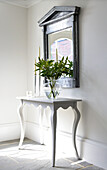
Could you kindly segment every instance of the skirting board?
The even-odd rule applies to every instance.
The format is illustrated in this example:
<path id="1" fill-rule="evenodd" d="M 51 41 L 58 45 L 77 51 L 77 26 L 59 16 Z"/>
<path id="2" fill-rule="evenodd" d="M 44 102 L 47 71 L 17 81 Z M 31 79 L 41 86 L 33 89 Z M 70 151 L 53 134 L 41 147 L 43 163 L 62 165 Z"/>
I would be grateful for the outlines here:
<path id="1" fill-rule="evenodd" d="M 80 137 L 77 136 L 76 138 L 77 142 L 77 146 L 80 157 L 88 162 L 89 162 L 97 166 L 107 169 L 107 145 L 105 144 L 94 141 Z M 50 147 L 48 147 L 50 150 L 51 144 L 51 129 L 46 127 L 41 128 L 39 125 L 31 122 L 26 122 L 26 137 L 32 140 L 42 143 L 43 143 Z M 60 131 L 57 131 L 57 143 L 56 141 L 57 152 L 62 152 L 66 153 L 72 157 L 76 156 L 72 145 L 72 134 Z"/>
<path id="2" fill-rule="evenodd" d="M 0 142 L 5 141 L 17 139 L 19 139 L 20 135 L 20 124 L 16 122 L 17 123 L 10 123 L 0 124 Z"/>

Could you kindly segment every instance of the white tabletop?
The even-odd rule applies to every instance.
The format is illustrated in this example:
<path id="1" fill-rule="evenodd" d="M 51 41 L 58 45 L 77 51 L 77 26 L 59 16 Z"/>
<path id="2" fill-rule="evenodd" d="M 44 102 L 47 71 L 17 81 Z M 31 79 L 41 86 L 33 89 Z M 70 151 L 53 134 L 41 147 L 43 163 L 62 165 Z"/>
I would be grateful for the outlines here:
<path id="1" fill-rule="evenodd" d="M 38 102 L 49 103 L 53 103 L 62 102 L 73 101 L 71 102 L 76 101 L 83 101 L 81 99 L 77 99 L 76 97 L 76 99 L 72 98 L 61 98 L 53 99 L 49 99 L 46 97 L 40 97 L 30 96 L 32 97 L 26 96 L 19 96 L 21 97 L 17 97 L 17 99 L 22 100 L 31 101 Z"/>

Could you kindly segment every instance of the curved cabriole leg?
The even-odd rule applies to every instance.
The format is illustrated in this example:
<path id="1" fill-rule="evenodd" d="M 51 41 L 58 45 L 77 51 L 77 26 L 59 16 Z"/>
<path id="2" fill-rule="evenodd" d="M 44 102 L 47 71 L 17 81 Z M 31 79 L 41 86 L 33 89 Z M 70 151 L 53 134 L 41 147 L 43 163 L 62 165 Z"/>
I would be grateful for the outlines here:
<path id="1" fill-rule="evenodd" d="M 43 144 L 44 144 L 44 139 L 43 126 L 43 120 L 44 112 L 44 108 L 42 106 L 40 109 L 39 121 L 40 127 L 40 143 Z"/>
<path id="2" fill-rule="evenodd" d="M 56 111 L 52 110 L 51 117 L 51 121 L 52 135 L 52 167 L 56 166 L 55 165 L 55 161 L 56 147 L 56 130 L 57 120 L 57 116 Z"/>
<path id="3" fill-rule="evenodd" d="M 18 114 L 20 122 L 21 131 L 21 135 L 19 144 L 18 148 L 20 149 L 23 143 L 25 131 L 24 119 L 23 112 L 23 102 L 22 99 L 20 105 L 18 109 Z"/>
<path id="4" fill-rule="evenodd" d="M 76 145 L 76 132 L 79 121 L 81 116 L 79 111 L 77 107 L 77 103 L 74 108 L 73 106 L 74 116 L 74 121 L 72 131 L 72 137 L 73 143 L 75 150 L 77 158 L 80 159 L 80 157 L 79 157 Z"/>

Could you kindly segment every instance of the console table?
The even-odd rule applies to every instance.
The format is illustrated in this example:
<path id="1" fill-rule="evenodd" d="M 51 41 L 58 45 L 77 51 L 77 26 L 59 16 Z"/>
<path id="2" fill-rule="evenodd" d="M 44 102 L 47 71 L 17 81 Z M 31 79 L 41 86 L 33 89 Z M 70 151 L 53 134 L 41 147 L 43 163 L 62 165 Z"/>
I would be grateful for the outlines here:
<path id="1" fill-rule="evenodd" d="M 76 145 L 76 130 L 81 116 L 79 111 L 77 107 L 77 102 L 79 102 L 82 100 L 78 99 L 61 98 L 51 100 L 44 97 L 18 97 L 16 98 L 20 100 L 20 105 L 18 109 L 18 113 L 20 121 L 21 131 L 21 135 L 19 145 L 19 147 L 20 149 L 23 143 L 25 130 L 24 122 L 23 109 L 23 108 L 25 104 L 32 104 L 37 107 L 37 106 L 41 105 L 44 110 L 48 105 L 50 107 L 51 111 L 51 120 L 52 136 L 52 164 L 53 168 L 55 165 L 55 161 L 56 145 L 56 134 L 57 118 L 57 111 L 61 106 L 64 109 L 66 109 L 71 106 L 72 107 L 75 114 L 73 126 L 72 131 L 73 146 L 74 146 L 77 158 L 80 159 L 80 157 L 79 157 Z"/>

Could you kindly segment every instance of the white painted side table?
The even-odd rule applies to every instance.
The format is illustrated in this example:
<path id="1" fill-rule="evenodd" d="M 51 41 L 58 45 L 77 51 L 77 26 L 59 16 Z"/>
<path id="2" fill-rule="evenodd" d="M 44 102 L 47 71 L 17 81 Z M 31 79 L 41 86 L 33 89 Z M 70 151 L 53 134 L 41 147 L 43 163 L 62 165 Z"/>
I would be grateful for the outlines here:
<path id="1" fill-rule="evenodd" d="M 77 158 L 80 159 L 80 157 L 79 157 L 76 145 L 76 132 L 79 121 L 81 116 L 79 111 L 77 107 L 77 102 L 80 102 L 81 100 L 82 99 L 77 99 L 61 98 L 51 100 L 44 97 L 35 98 L 33 97 L 17 97 L 21 102 L 20 101 L 20 105 L 18 109 L 18 113 L 20 121 L 21 131 L 21 135 L 19 145 L 19 149 L 22 146 L 24 138 L 25 128 L 24 123 L 23 108 L 25 104 L 32 104 L 37 107 L 40 105 L 41 105 L 44 110 L 48 105 L 50 107 L 51 111 L 51 120 L 52 136 L 52 164 L 53 168 L 55 165 L 55 161 L 56 145 L 56 134 L 57 118 L 57 111 L 61 106 L 64 109 L 66 109 L 71 106 L 72 107 L 75 114 L 73 126 L 72 131 L 72 135 L 73 143 L 75 150 Z"/>

